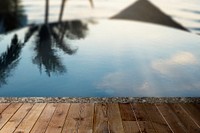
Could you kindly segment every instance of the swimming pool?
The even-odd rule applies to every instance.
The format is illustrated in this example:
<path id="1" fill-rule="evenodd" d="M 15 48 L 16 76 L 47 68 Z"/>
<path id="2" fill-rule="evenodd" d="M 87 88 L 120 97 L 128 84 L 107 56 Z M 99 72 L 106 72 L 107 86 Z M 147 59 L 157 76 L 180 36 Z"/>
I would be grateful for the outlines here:
<path id="1" fill-rule="evenodd" d="M 0 35 L 0 61 L 1 65 L 0 72 L 0 96 L 3 97 L 42 97 L 106 97 L 111 97 L 116 96 L 123 97 L 130 96 L 134 97 L 153 96 L 175 96 L 196 97 L 200 97 L 200 40 L 199 36 L 182 31 L 162 26 L 134 21 L 110 20 L 75 20 L 73 21 L 67 21 L 63 23 L 52 23 L 48 25 L 34 25 L 10 32 L 5 35 Z"/>

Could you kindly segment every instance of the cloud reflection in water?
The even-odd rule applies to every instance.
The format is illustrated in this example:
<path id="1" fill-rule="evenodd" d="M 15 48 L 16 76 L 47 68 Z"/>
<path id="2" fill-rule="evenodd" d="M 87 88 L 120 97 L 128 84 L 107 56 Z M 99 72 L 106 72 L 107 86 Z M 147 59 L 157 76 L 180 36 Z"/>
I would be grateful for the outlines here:
<path id="1" fill-rule="evenodd" d="M 161 73 L 161 74 L 165 74 L 168 75 L 173 74 L 174 76 L 173 72 L 174 72 L 179 69 L 180 69 L 180 66 L 189 65 L 193 65 L 198 64 L 196 57 L 191 53 L 189 52 L 179 52 L 177 53 L 170 58 L 168 59 L 160 60 L 156 60 L 152 62 L 152 68 L 157 71 Z"/>
<path id="2" fill-rule="evenodd" d="M 101 81 L 97 84 L 97 88 L 99 89 L 103 89 L 106 93 L 113 95 L 124 96 L 133 96 L 131 95 L 136 94 L 139 96 L 152 96 L 156 94 L 157 93 L 153 87 L 152 88 L 153 84 L 150 83 L 150 82 L 138 77 L 139 76 L 135 75 L 130 70 L 128 71 L 121 71 L 110 73 L 109 73 L 103 77 Z"/>
<path id="3" fill-rule="evenodd" d="M 132 67 L 126 70 L 117 71 L 104 75 L 100 81 L 97 85 L 97 88 L 103 90 L 110 95 L 127 96 L 137 95 L 138 96 L 165 96 L 165 92 L 168 96 L 170 92 L 172 96 L 179 95 L 174 92 L 178 92 L 181 88 L 186 93 L 191 91 L 200 89 L 200 75 L 196 72 L 200 70 L 200 65 L 196 56 L 189 52 L 185 51 L 181 51 L 176 53 L 169 58 L 163 59 L 155 59 L 145 64 L 140 64 L 139 68 L 145 70 L 136 71 L 137 68 Z M 186 94 L 179 94 L 181 95 L 188 95 Z"/>

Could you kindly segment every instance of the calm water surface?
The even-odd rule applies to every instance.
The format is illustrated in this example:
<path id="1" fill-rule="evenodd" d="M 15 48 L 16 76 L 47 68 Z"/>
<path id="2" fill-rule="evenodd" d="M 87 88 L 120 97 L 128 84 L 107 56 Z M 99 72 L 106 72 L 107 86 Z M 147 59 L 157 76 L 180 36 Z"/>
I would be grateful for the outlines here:
<path id="1" fill-rule="evenodd" d="M 95 7 L 94 9 L 90 8 L 90 4 L 89 4 L 88 0 L 68 0 L 65 6 L 64 16 L 63 17 L 64 19 L 91 18 L 108 18 L 114 15 L 131 4 L 137 1 L 138 0 L 94 0 Z M 191 31 L 195 33 L 200 33 L 200 0 L 149 0 L 168 15 L 169 15 L 175 20 L 187 28 Z M 45 0 L 22 0 L 22 3 L 24 6 L 25 11 L 28 16 L 29 23 L 39 23 L 43 22 Z M 50 21 L 57 21 L 58 19 L 58 14 L 60 10 L 61 0 L 50 0 Z"/>
<path id="2" fill-rule="evenodd" d="M 50 0 L 49 15 L 49 21 L 44 25 L 44 9 L 45 1 L 37 0 L 22 0 L 23 8 L 12 6 L 7 0 L 0 4 L 0 10 L 0 96 L 53 96 L 88 97 L 93 96 L 100 97 L 125 96 L 200 96 L 200 56 L 199 52 L 200 46 L 200 39 L 197 35 L 161 26 L 133 21 L 105 20 L 91 19 L 94 18 L 107 18 L 117 13 L 137 0 L 95 0 L 95 9 L 90 8 L 89 1 L 75 0 L 71 0 L 66 3 L 63 20 L 81 19 L 83 20 L 66 21 L 62 23 L 57 23 L 60 10 L 61 0 Z M 199 11 L 200 0 L 172 0 L 168 1 L 158 0 L 150 0 L 157 6 L 170 15 L 177 21 L 193 32 L 198 33 L 200 25 L 199 20 L 200 16 Z M 92 18 L 86 20 L 85 18 Z"/>
<path id="3" fill-rule="evenodd" d="M 0 36 L 0 61 L 1 65 L 0 72 L 0 96 L 58 96 L 81 97 L 87 97 L 91 96 L 100 97 L 123 96 L 200 96 L 200 38 L 196 35 L 178 30 L 146 23 L 140 23 L 133 21 L 107 20 L 91 20 L 87 21 L 72 21 L 63 23 L 61 29 L 59 23 L 51 23 L 48 27 L 44 25 L 40 26 L 36 25 L 8 33 Z"/>

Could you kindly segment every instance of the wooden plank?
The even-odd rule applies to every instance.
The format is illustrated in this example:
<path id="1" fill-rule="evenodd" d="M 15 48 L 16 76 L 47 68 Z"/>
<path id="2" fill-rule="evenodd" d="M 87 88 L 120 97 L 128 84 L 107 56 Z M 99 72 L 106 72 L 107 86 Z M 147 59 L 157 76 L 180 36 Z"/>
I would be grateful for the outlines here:
<path id="1" fill-rule="evenodd" d="M 132 106 L 133 111 L 135 112 L 135 116 L 136 116 L 139 126 L 141 132 L 148 133 L 155 133 L 156 131 L 153 126 L 153 124 L 152 124 L 150 119 L 142 104 L 131 104 Z"/>
<path id="2" fill-rule="evenodd" d="M 68 133 L 73 133 L 77 131 L 77 125 L 78 121 L 80 118 L 80 105 L 82 104 L 74 103 L 76 104 L 71 104 L 68 115 L 67 116 L 67 117 L 62 130 L 62 133 L 66 133 L 70 132 Z"/>
<path id="3" fill-rule="evenodd" d="M 122 121 L 120 113 L 118 104 L 108 104 L 108 123 L 109 129 L 111 133 L 124 133 L 124 130 L 122 125 Z"/>
<path id="4" fill-rule="evenodd" d="M 199 110 L 200 112 L 200 104 L 195 103 L 197 104 L 192 104 L 193 106 L 197 108 L 197 110 Z"/>
<path id="5" fill-rule="evenodd" d="M 131 105 L 128 103 L 122 103 L 124 104 L 119 104 L 120 114 L 121 114 L 122 122 L 125 133 L 136 133 L 140 132 L 138 125 L 137 120 L 132 109 Z"/>
<path id="6" fill-rule="evenodd" d="M 67 116 L 70 105 L 71 104 L 63 103 L 59 103 L 57 106 L 57 107 L 54 114 L 53 115 L 53 116 L 50 122 L 46 131 L 46 133 L 60 133 L 62 130 L 62 128 L 64 124 L 66 117 Z"/>
<path id="7" fill-rule="evenodd" d="M 0 106 L 0 116 L 1 114 L 10 104 L 11 103 L 9 103 L 1 103 Z"/>
<path id="8" fill-rule="evenodd" d="M 43 110 L 46 105 L 45 103 L 36 103 L 32 108 L 25 118 L 23 120 L 15 131 L 15 133 L 21 133 L 19 132 L 24 133 L 29 133 L 35 123 L 39 117 Z"/>
<path id="9" fill-rule="evenodd" d="M 19 109 L 11 118 L 3 127 L 0 131 L 0 133 L 10 133 L 14 131 L 23 119 L 33 106 L 35 104 L 26 103 L 28 104 L 23 104 Z"/>
<path id="10" fill-rule="evenodd" d="M 109 133 L 108 124 L 108 119 L 107 108 L 107 104 L 95 104 L 94 117 L 94 121 L 93 132 L 96 133 Z"/>
<path id="11" fill-rule="evenodd" d="M 181 122 L 174 112 L 165 104 L 156 104 L 157 107 L 160 111 L 163 116 L 164 117 L 171 128 L 173 132 L 178 133 L 184 133 L 188 131 L 186 130 Z"/>
<path id="12" fill-rule="evenodd" d="M 156 107 L 155 108 L 154 104 L 144 104 L 145 109 L 154 127 L 157 132 L 166 133 L 170 133 L 172 132 L 170 128 L 161 115 L 158 111 Z"/>
<path id="13" fill-rule="evenodd" d="M 11 104 L 9 103 L 1 103 L 0 106 L 0 120 L 1 120 L 2 116 L 2 112 Z M 3 122 L 4 121 L 2 121 L 2 122 Z M 0 122 L 1 122 L 1 121 L 0 121 Z"/>
<path id="14" fill-rule="evenodd" d="M 179 119 L 183 125 L 184 127 L 187 131 L 187 132 L 192 133 L 198 133 L 200 132 L 200 128 L 198 128 L 188 115 L 187 115 L 179 105 L 180 104 L 168 104 L 168 105 L 176 115 Z"/>
<path id="15" fill-rule="evenodd" d="M 93 125 L 94 109 L 94 104 L 92 103 L 87 104 L 89 103 L 85 104 L 82 104 L 81 120 L 80 123 L 78 131 L 80 133 L 92 133 L 93 131 Z"/>
<path id="16" fill-rule="evenodd" d="M 34 126 L 32 130 L 31 129 L 31 133 L 43 133 L 45 132 L 47 127 L 49 123 L 56 108 L 57 104 L 51 103 L 49 103 L 45 108 L 37 121 Z"/>
<path id="17" fill-rule="evenodd" d="M 133 111 L 130 104 L 128 103 L 122 103 L 124 104 L 119 104 L 120 113 L 121 115 L 122 121 L 136 121 L 136 119 L 134 115 Z"/>
<path id="18" fill-rule="evenodd" d="M 159 132 L 174 132 L 174 133 L 178 132 L 185 133 L 183 132 L 199 133 L 200 131 L 199 125 L 200 119 L 200 115 L 198 105 L 194 104 L 94 104 L 70 104 L 65 103 L 55 104 L 40 104 L 38 103 L 34 105 L 29 103 L 25 104 L 18 103 L 16 104 L 0 104 L 0 126 L 1 128 L 0 133 L 7 133 L 15 131 L 15 133 L 26 132 L 48 133 L 52 132 L 75 133 L 79 132 L 80 133 L 123 133 L 127 133 L 146 132 L 150 133 Z"/>
<path id="19" fill-rule="evenodd" d="M 127 133 L 140 133 L 140 130 L 139 129 L 136 121 L 123 121 L 122 123 L 124 128 L 124 132 Z"/>
<path id="20" fill-rule="evenodd" d="M 62 131 L 64 133 L 68 132 L 72 133 L 77 132 L 81 133 L 83 132 L 92 133 L 93 121 L 94 105 L 95 104 L 72 104 L 69 110 L 69 112 Z"/>
<path id="21" fill-rule="evenodd" d="M 200 110 L 197 109 L 194 105 L 195 104 L 180 104 L 180 105 L 186 112 L 198 127 L 200 128 Z"/>
<path id="22" fill-rule="evenodd" d="M 1 113 L 0 118 L 0 130 L 4 125 L 14 114 L 21 106 L 23 104 L 19 103 L 14 103 L 10 105 Z"/>

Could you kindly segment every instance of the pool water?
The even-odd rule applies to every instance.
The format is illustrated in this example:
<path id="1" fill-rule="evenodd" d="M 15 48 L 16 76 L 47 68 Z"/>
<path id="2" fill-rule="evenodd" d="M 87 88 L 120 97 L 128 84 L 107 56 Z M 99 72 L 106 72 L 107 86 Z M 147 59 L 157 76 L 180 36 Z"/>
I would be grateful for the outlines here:
<path id="1" fill-rule="evenodd" d="M 96 18 L 109 18 L 113 16 L 130 5 L 134 3 L 138 0 L 94 0 L 95 9 L 91 8 L 88 0 L 68 0 L 65 5 L 65 8 L 63 18 L 64 20 L 75 19 Z M 200 1 L 198 0 L 148 0 L 151 2 L 165 13 L 172 17 L 173 19 L 188 29 L 192 32 L 196 33 L 200 33 L 200 28 L 199 30 L 200 24 Z M 24 7 L 25 14 L 29 15 L 28 16 L 29 23 L 43 23 L 43 22 L 45 11 L 44 4 L 45 6 L 45 0 L 22 0 L 22 4 Z M 53 22 L 58 20 L 58 15 L 60 11 L 61 0 L 50 0 L 49 6 L 49 21 Z"/>
<path id="2" fill-rule="evenodd" d="M 10 32 L 5 35 L 0 35 L 0 96 L 8 97 L 12 96 L 23 97 L 31 97 L 40 96 L 44 97 L 48 96 L 57 97 L 110 97 L 117 96 L 121 97 L 128 96 L 138 97 L 149 96 L 175 96 L 200 97 L 200 40 L 199 36 L 182 31 L 157 25 L 133 21 L 111 20 L 76 20 L 74 21 L 68 21 L 61 23 L 52 23 L 48 25 L 34 25 Z"/>

